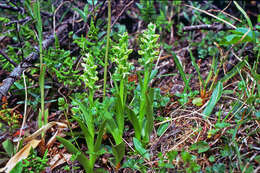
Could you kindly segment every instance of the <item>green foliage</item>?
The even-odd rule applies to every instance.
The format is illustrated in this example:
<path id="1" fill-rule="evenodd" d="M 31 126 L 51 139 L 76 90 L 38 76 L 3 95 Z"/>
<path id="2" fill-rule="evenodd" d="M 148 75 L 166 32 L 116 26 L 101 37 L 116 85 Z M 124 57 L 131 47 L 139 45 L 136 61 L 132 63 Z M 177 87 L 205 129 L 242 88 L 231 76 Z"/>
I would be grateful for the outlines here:
<path id="1" fill-rule="evenodd" d="M 195 143 L 190 146 L 190 150 L 198 150 L 198 153 L 202 153 L 207 151 L 211 148 L 210 147 L 207 142 L 203 141 L 198 141 L 200 142 Z"/>
<path id="2" fill-rule="evenodd" d="M 150 156 L 148 152 L 145 148 L 143 148 L 142 144 L 138 139 L 134 137 L 133 139 L 133 143 L 137 152 L 143 157 L 148 160 L 150 160 Z"/>
<path id="3" fill-rule="evenodd" d="M 15 167 L 9 172 L 14 173 L 29 173 L 40 172 L 44 171 L 47 166 L 48 166 L 47 161 L 48 163 L 48 159 L 47 157 L 48 151 L 46 150 L 43 156 L 44 157 L 39 157 L 34 149 L 31 148 L 29 157 L 28 157 L 17 163 Z"/>
<path id="4" fill-rule="evenodd" d="M 184 66 L 177 55 L 172 50 L 172 44 L 163 43 L 163 47 L 173 55 L 174 63 L 185 85 L 183 93 L 174 93 L 178 98 L 179 103 L 183 106 L 192 101 L 193 105 L 202 106 L 209 100 L 202 113 L 206 118 L 212 115 L 216 115 L 216 120 L 208 130 L 208 138 L 220 133 L 222 145 L 218 145 L 219 155 L 212 155 L 210 147 L 211 142 L 199 141 L 188 147 L 195 155 L 183 150 L 179 152 L 173 150 L 166 153 L 160 152 L 153 157 L 149 148 L 150 136 L 154 127 L 154 111 L 166 106 L 169 101 L 168 97 L 162 96 L 159 88 L 150 88 L 150 82 L 156 77 L 158 70 L 154 68 L 154 61 L 158 59 L 159 49 L 158 39 L 163 42 L 165 38 L 169 38 L 169 32 L 173 33 L 175 41 L 175 34 L 181 37 L 181 29 L 183 25 L 180 20 L 180 13 L 191 25 L 202 24 L 216 24 L 213 19 L 207 18 L 198 11 L 192 11 L 192 17 L 184 10 L 180 12 L 182 1 L 153 1 L 141 0 L 137 5 L 140 11 L 140 19 L 146 24 L 152 22 L 144 32 L 140 34 L 138 42 L 140 49 L 137 53 L 141 56 L 138 61 L 142 69 L 138 72 L 139 84 L 136 86 L 128 80 L 134 67 L 127 58 L 134 51 L 129 48 L 129 38 L 124 25 L 114 24 L 111 33 L 107 31 L 107 46 L 105 46 L 104 32 L 100 31 L 102 22 L 95 13 L 99 9 L 101 4 L 96 0 L 88 0 L 83 9 L 73 8 L 84 21 L 84 25 L 88 26 L 89 8 L 93 9 L 87 35 L 79 37 L 72 33 L 74 41 L 79 48 L 81 56 L 77 59 L 71 55 L 69 50 L 64 50 L 59 47 L 58 38 L 55 38 L 55 47 L 43 52 L 42 47 L 43 35 L 42 37 L 43 28 L 50 20 L 41 21 L 40 11 L 40 1 L 34 2 L 26 0 L 24 4 L 26 8 L 25 14 L 31 16 L 32 20 L 21 24 L 17 23 L 8 24 L 12 20 L 6 17 L 0 17 L 0 22 L 4 23 L 0 28 L 0 37 L 8 37 L 15 46 L 7 46 L 5 52 L 17 64 L 21 62 L 22 58 L 29 55 L 33 51 L 32 40 L 38 40 L 40 55 L 40 69 L 33 69 L 30 73 L 34 75 L 40 71 L 39 81 L 41 94 L 36 94 L 40 90 L 27 88 L 31 98 L 28 105 L 36 109 L 41 102 L 41 108 L 39 112 L 39 127 L 47 123 L 48 115 L 48 110 L 44 108 L 44 89 L 50 89 L 51 86 L 44 85 L 45 70 L 62 84 L 69 88 L 79 88 L 84 82 L 87 93 L 72 93 L 70 99 L 63 97 L 53 100 L 58 102 L 58 109 L 67 114 L 72 113 L 74 122 L 78 124 L 81 130 L 75 138 L 73 134 L 71 139 L 56 137 L 73 155 L 72 161 L 78 160 L 87 172 L 98 172 L 94 168 L 95 163 L 100 156 L 105 153 L 114 154 L 109 163 L 119 169 L 121 161 L 125 158 L 122 168 L 130 168 L 137 171 L 144 172 L 154 171 L 161 172 L 181 171 L 192 172 L 203 171 L 197 162 L 201 156 L 209 156 L 208 160 L 212 165 L 206 168 L 206 172 L 224 172 L 229 169 L 221 162 L 223 158 L 230 161 L 230 172 L 237 168 L 242 172 L 252 172 L 255 167 L 247 164 L 253 160 L 259 164 L 259 157 L 251 158 L 245 158 L 243 151 L 239 147 L 240 140 L 237 136 L 241 125 L 246 126 L 254 120 L 259 120 L 260 114 L 258 109 L 260 92 L 259 78 L 259 31 L 253 29 L 252 23 L 243 9 L 235 2 L 236 7 L 244 16 L 248 25 L 236 24 L 237 29 L 228 31 L 199 31 L 201 39 L 196 36 L 198 32 L 190 32 L 185 38 L 189 43 L 189 47 L 196 48 L 197 57 L 193 56 L 194 51 L 189 50 L 191 61 L 199 79 L 200 91 L 193 91 L 189 83 L 194 74 L 185 74 Z M 244 58 L 220 79 L 218 75 L 230 54 L 230 49 L 235 53 L 238 48 L 242 52 L 238 57 L 242 56 L 249 42 L 255 46 L 253 52 L 256 56 L 253 63 L 248 61 L 249 57 Z M 230 104 L 231 109 L 226 115 L 221 109 L 214 112 L 221 98 L 227 94 L 233 94 L 232 89 L 224 90 L 223 85 L 236 75 L 241 79 L 237 86 L 236 100 Z M 40 172 L 47 166 L 47 155 L 42 159 L 35 154 L 29 158 L 32 163 L 28 160 L 18 163 L 13 172 L 22 172 L 26 168 L 27 172 Z M 98 70 L 108 65 L 107 60 L 111 61 L 111 86 L 109 94 L 104 94 L 104 98 L 100 99 L 95 95 L 100 87 L 97 83 L 100 77 Z M 3 106 L 0 112 L 0 119 L 13 128 L 19 127 L 19 115 L 11 113 L 11 109 Z M 134 129 L 135 137 L 133 138 L 134 154 L 139 154 L 132 157 L 130 152 L 126 154 L 126 147 L 123 139 L 126 131 L 126 122 L 130 122 Z M 199 66 L 196 62 L 196 58 L 206 58 L 212 57 L 212 65 L 205 81 Z M 6 140 L 2 145 L 7 154 L 10 158 L 16 152 L 11 141 Z M 169 121 L 155 128 L 158 138 L 162 137 L 171 124 Z M 113 139 L 109 138 L 111 145 L 105 149 L 102 145 L 102 136 L 106 133 L 110 133 Z M 14 67 L 0 54 L 1 67 L 10 71 Z M 77 138 L 83 138 L 87 147 L 86 151 L 79 149 Z M 202 6 L 197 2 L 189 2 L 194 6 L 204 10 L 208 9 L 208 4 Z M 231 23 L 234 22 L 221 12 L 216 16 Z M 15 84 L 19 91 L 25 90 L 18 80 Z M 62 22 L 72 5 L 64 13 L 58 23 Z M 149 161 L 156 162 L 156 166 L 147 166 Z M 22 19 L 26 16 L 20 13 L 16 19 Z M 159 115 L 156 120 L 168 119 Z M 248 136 L 259 131 L 254 129 Z M 45 4 L 41 8 L 47 10 Z M 37 33 L 33 32 L 36 25 Z M 226 121 L 232 116 L 232 121 Z M 76 168 L 66 168 L 72 171 Z M 52 14 L 54 11 L 54 6 L 52 6 Z M 205 122 L 212 121 L 208 118 Z M 77 63 L 82 64 L 79 68 Z M 48 5 L 52 5 L 50 0 Z"/>
<path id="5" fill-rule="evenodd" d="M 246 28 L 238 28 L 235 30 L 230 31 L 232 34 L 227 35 L 224 40 L 220 43 L 224 45 L 229 45 L 234 44 L 240 42 L 240 43 L 253 42 L 255 41 L 255 37 L 257 37 L 258 38 L 260 34 L 258 31 L 251 31 L 250 29 Z M 259 43 L 259 39 L 256 39 L 257 43 Z"/>
<path id="6" fill-rule="evenodd" d="M 141 15 L 142 20 L 143 20 L 148 23 L 153 22 L 156 20 L 156 10 L 154 6 L 154 0 L 146 1 L 148 0 L 141 0 L 140 3 L 137 3 L 138 8 L 140 9 Z"/>
<path id="7" fill-rule="evenodd" d="M 12 157 L 15 152 L 15 148 L 12 142 L 8 139 L 6 140 L 2 143 L 2 145 L 4 149 L 10 158 L 11 157 Z"/>
<path id="8" fill-rule="evenodd" d="M 166 131 L 169 126 L 169 122 L 166 123 L 162 124 L 161 124 L 157 130 L 157 134 L 159 137 Z"/>
<path id="9" fill-rule="evenodd" d="M 81 49 L 81 55 L 84 57 L 88 54 L 92 55 L 95 59 L 93 60 L 100 65 L 104 66 L 103 58 L 105 54 L 105 50 L 103 46 L 105 41 L 102 38 L 100 41 L 100 34 L 98 26 L 96 26 L 95 25 L 93 19 L 91 19 L 90 28 L 86 37 L 80 36 L 82 37 L 77 37 L 76 35 L 73 42 L 77 44 Z M 96 24 L 98 25 L 98 23 Z"/>
<path id="10" fill-rule="evenodd" d="M 140 46 L 141 50 L 138 51 L 139 55 L 143 56 L 142 57 L 142 58 L 138 60 L 140 64 L 141 65 L 142 65 L 144 69 L 143 76 L 143 81 L 139 76 L 140 80 L 141 94 L 139 99 L 140 101 L 139 118 L 138 116 L 139 122 L 139 126 L 142 127 L 148 127 L 148 124 L 144 124 L 145 122 L 148 123 L 149 116 L 147 110 L 149 110 L 153 109 L 152 105 L 153 97 L 153 93 L 154 91 L 149 89 L 149 84 L 152 79 L 151 77 L 153 64 L 154 60 L 158 57 L 159 51 L 156 50 L 159 48 L 159 44 L 157 42 L 159 35 L 155 33 L 156 26 L 153 24 L 148 24 L 148 29 L 144 31 L 144 32 L 140 38 Z M 147 131 L 143 131 L 145 132 L 141 135 L 143 136 L 145 141 L 148 142 L 149 140 L 149 134 L 151 134 Z M 151 104 L 149 106 L 149 100 Z M 136 136 L 139 140 L 140 140 L 140 138 Z"/>
<path id="11" fill-rule="evenodd" d="M 172 52 L 174 59 L 175 65 L 176 63 L 177 69 L 178 69 L 183 80 L 185 84 L 184 92 L 185 94 L 187 90 L 187 88 L 190 93 L 191 89 L 189 85 L 189 79 L 187 79 L 186 75 L 183 69 L 184 69 L 181 62 L 177 56 L 174 52 Z"/>
<path id="12" fill-rule="evenodd" d="M 0 112 L 0 120 L 5 123 L 12 128 L 9 129 L 14 129 L 19 127 L 19 121 L 22 117 L 23 116 L 19 113 L 15 111 L 14 111 L 10 108 L 8 108 L 8 103 L 6 102 L 7 103 L 3 103 L 0 107 L 1 107 Z"/>
<path id="13" fill-rule="evenodd" d="M 86 126 L 82 121 L 82 120 L 76 117 L 73 117 L 78 123 L 80 126 L 84 136 L 88 149 L 88 155 L 89 155 L 88 159 L 82 150 L 76 148 L 69 140 L 67 140 L 64 138 L 57 136 L 57 138 L 68 150 L 70 152 L 75 155 L 76 155 L 76 160 L 78 160 L 84 168 L 86 172 L 93 172 L 94 166 L 96 160 L 99 155 L 103 154 L 100 149 L 102 140 L 103 133 L 104 135 L 106 121 L 105 121 L 101 124 L 99 129 L 98 134 L 95 139 L 94 130 L 91 123 L 90 126 Z M 83 107 L 82 110 L 83 108 L 82 112 L 86 114 L 86 113 Z"/>
<path id="14" fill-rule="evenodd" d="M 7 45 L 6 47 L 6 51 L 5 51 L 7 55 L 11 60 L 17 64 L 25 57 L 26 57 L 31 53 L 33 49 L 31 43 L 30 44 L 31 39 L 36 40 L 36 36 L 31 27 L 32 22 L 30 21 L 25 22 L 21 25 L 18 23 L 13 23 L 12 20 L 7 17 L 0 17 L 0 23 L 2 24 L 0 28 L 0 38 L 6 38 L 6 40 L 11 40 L 8 42 L 14 42 L 12 43 L 17 45 L 18 46 L 13 46 Z M 1 67 L 6 70 L 9 71 L 13 68 L 13 64 L 12 64 L 1 55 L 0 56 Z M 19 20 L 24 18 L 25 17 L 19 14 L 20 15 L 17 15 L 17 19 Z"/>
<path id="15" fill-rule="evenodd" d="M 195 160 L 196 160 L 196 156 L 192 155 L 188 152 L 184 151 L 181 152 L 181 157 L 186 167 L 186 169 L 185 169 L 187 173 L 197 172 L 200 171 L 201 167 L 197 164 Z"/>
<path id="16" fill-rule="evenodd" d="M 74 70 L 73 66 L 74 66 L 75 57 L 71 57 L 70 55 L 70 51 L 67 51 L 60 48 L 58 44 L 56 44 L 56 48 L 49 48 L 48 51 L 44 57 L 44 62 L 45 62 L 48 69 L 51 74 L 55 74 L 59 82 L 63 82 L 65 84 L 64 85 L 72 87 L 80 86 L 81 84 L 80 80 L 78 79 L 78 75 L 79 71 L 78 70 Z"/>
<path id="17" fill-rule="evenodd" d="M 38 154 L 34 151 L 36 150 L 31 149 L 31 155 L 30 153 L 29 157 L 22 161 L 23 163 L 23 173 L 42 172 L 40 171 L 46 170 L 44 169 L 48 166 L 47 164 L 48 160 L 47 155 L 48 151 L 46 149 L 45 153 L 42 158 L 36 155 Z"/>
<path id="18" fill-rule="evenodd" d="M 222 94 L 223 88 L 223 84 L 220 82 L 218 82 L 218 83 L 212 94 L 211 98 L 209 102 L 203 112 L 203 113 L 207 118 L 210 115 L 214 108 L 216 104 L 219 100 Z"/>

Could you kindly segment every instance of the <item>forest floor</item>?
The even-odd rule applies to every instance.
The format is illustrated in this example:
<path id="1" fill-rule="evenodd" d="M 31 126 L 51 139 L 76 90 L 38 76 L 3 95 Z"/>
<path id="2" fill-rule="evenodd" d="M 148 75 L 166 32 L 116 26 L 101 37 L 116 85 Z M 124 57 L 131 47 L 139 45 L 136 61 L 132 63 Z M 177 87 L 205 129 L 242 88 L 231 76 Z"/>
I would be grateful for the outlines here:
<path id="1" fill-rule="evenodd" d="M 30 11 L 30 3 L 19 1 L 0 3 L 0 94 L 1 101 L 0 118 L 0 167 L 10 171 L 21 159 L 20 172 L 83 172 L 89 170 L 80 157 L 83 152 L 88 161 L 94 158 L 94 172 L 252 172 L 256 173 L 260 171 L 260 89 L 259 76 L 260 72 L 259 61 L 259 2 L 253 1 L 237 5 L 233 3 L 208 2 L 158 1 L 111 1 L 111 23 L 110 44 L 107 48 L 108 1 L 71 1 L 55 0 L 40 2 L 43 43 L 43 53 L 39 45 L 39 22 L 35 10 Z M 124 79 L 119 80 L 114 75 L 117 63 L 111 59 L 116 55 L 124 55 L 132 65 L 126 75 L 123 92 L 117 92 L 117 82 L 121 84 Z M 103 89 L 104 83 L 106 50 L 108 53 L 108 67 L 105 98 Z M 91 141 L 98 141 L 100 133 L 102 138 L 98 150 L 91 150 Z M 116 107 L 117 96 L 121 94 L 125 100 L 122 109 Z M 123 108 L 123 132 L 120 137 L 120 121 L 117 116 Z M 145 71 L 149 71 L 149 82 L 143 96 L 142 92 L 145 87 Z M 145 100 L 144 120 L 140 124 L 142 100 Z M 121 40 L 124 32 L 128 33 L 128 49 Z M 146 55 L 156 58 L 143 64 L 139 59 L 145 59 Z M 82 118 L 85 111 L 94 116 L 90 120 Z M 149 31 L 149 23 L 154 23 L 156 27 L 152 35 Z M 146 30 L 149 37 L 144 44 L 142 40 Z M 136 117 L 137 123 L 128 115 L 131 110 Z M 43 97 L 45 103 L 42 107 L 41 88 L 45 91 Z M 46 67 L 46 73 L 42 75 L 40 67 Z M 91 86 L 92 75 L 98 79 Z M 158 39 L 155 44 L 150 38 L 155 38 L 158 33 Z M 101 135 L 103 121 L 107 123 Z M 38 61 L 43 54 L 43 65 Z M 61 139 L 66 139 L 75 149 L 67 143 Z M 90 125 L 94 127 L 93 137 Z M 122 50 L 117 54 L 117 46 Z M 41 115 L 42 108 L 47 111 Z M 136 126 L 140 128 L 139 137 Z M 57 141 L 56 136 L 63 137 Z M 72 118 L 79 117 L 79 121 Z M 244 9 L 247 15 L 242 14 Z M 111 115 L 113 120 L 107 118 Z M 55 31 L 56 37 L 52 37 Z M 35 148 L 33 153 L 31 147 Z"/>

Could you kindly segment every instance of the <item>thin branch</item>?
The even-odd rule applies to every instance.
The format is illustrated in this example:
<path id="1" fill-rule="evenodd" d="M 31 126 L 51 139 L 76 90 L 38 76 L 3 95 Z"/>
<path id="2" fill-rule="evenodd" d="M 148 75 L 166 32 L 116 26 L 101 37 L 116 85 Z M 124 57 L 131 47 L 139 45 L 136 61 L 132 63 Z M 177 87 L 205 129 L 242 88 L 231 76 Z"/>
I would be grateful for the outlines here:
<path id="1" fill-rule="evenodd" d="M 4 4 L 0 4 L 0 8 L 9 10 L 14 11 L 19 11 L 22 10 L 16 7 L 11 6 Z"/>
<path id="2" fill-rule="evenodd" d="M 206 14 L 224 23 L 230 26 L 235 29 L 237 28 L 237 27 L 227 21 L 220 18 L 206 11 L 192 6 L 184 4 L 186 6 L 194 9 Z"/>
<path id="3" fill-rule="evenodd" d="M 8 57 L 4 51 L 0 50 L 0 54 L 13 65 L 16 67 L 17 65 L 13 60 Z"/>
<path id="4" fill-rule="evenodd" d="M 133 0 L 127 4 L 122 10 L 116 18 L 111 26 L 112 29 L 115 23 L 116 23 L 119 18 L 127 8 L 131 6 L 134 2 L 134 0 Z"/>

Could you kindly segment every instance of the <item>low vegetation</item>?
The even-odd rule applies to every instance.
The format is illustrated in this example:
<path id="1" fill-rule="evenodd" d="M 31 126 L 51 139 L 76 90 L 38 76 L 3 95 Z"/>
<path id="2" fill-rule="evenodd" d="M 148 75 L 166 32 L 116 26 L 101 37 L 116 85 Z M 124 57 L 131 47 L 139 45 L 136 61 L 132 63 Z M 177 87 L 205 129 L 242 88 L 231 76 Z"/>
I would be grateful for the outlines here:
<path id="1" fill-rule="evenodd" d="M 260 170 L 260 130 L 260 106 L 259 27 L 260 17 L 257 1 L 243 2 L 212 2 L 152 1 L 104 1 L 90 0 L 86 1 L 22 0 L 0 2 L 0 23 L 0 91 L 1 107 L 0 111 L 1 171 L 6 172 L 132 172 L 238 172 L 255 173 Z"/>

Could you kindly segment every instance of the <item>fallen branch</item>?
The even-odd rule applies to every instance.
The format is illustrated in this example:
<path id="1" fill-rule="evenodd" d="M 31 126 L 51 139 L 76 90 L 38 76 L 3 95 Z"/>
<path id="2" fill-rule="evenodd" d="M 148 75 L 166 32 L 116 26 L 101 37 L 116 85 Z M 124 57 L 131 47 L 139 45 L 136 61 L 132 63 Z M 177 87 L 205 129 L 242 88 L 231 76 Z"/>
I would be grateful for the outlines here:
<path id="1" fill-rule="evenodd" d="M 216 25 L 217 24 L 210 25 L 204 24 L 202 25 L 186 26 L 184 27 L 182 31 L 184 32 L 198 30 L 209 30 L 218 31 L 225 30 L 223 31 L 230 30 L 234 30 L 234 28 L 228 27 L 224 25 L 220 24 Z"/>
<path id="2" fill-rule="evenodd" d="M 22 11 L 22 9 L 20 8 L 15 7 L 8 5 L 4 4 L 0 4 L 0 8 L 9 10 L 14 11 Z"/>

